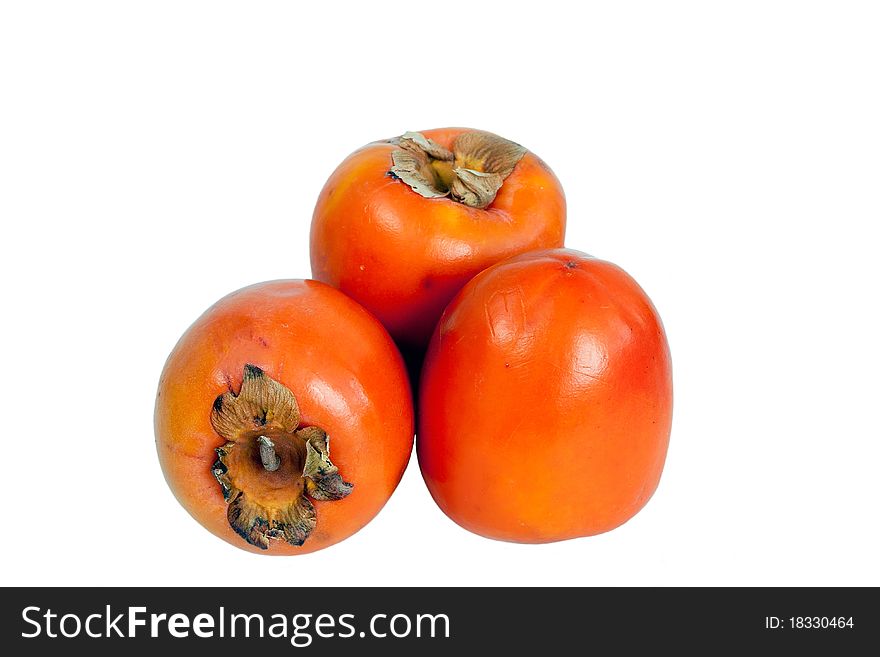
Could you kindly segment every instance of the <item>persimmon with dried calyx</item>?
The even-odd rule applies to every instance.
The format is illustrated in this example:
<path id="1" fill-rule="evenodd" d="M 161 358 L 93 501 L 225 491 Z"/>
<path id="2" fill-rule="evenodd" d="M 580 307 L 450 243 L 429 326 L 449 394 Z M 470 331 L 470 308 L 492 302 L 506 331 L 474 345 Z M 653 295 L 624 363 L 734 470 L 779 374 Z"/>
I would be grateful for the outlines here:
<path id="1" fill-rule="evenodd" d="M 553 173 L 541 159 L 516 143 L 487 132 L 454 128 L 407 133 L 394 139 L 372 143 L 351 154 L 328 179 L 318 199 L 312 220 L 310 249 L 313 276 L 344 291 L 373 313 L 401 345 L 413 350 L 424 349 L 444 307 L 470 278 L 499 260 L 534 249 L 561 247 L 564 239 L 566 212 L 563 190 Z"/>
<path id="2" fill-rule="evenodd" d="M 443 511 L 462 526 L 483 536 L 516 542 L 541 543 L 591 535 L 613 529 L 635 515 L 655 492 L 664 463 L 670 434 L 672 406 L 671 361 L 664 330 L 654 306 L 639 285 L 619 267 L 572 250 L 556 249 L 521 255 L 491 267 L 471 280 L 445 311 L 431 341 L 422 374 L 417 441 L 419 463 L 430 492 Z"/>
<path id="3" fill-rule="evenodd" d="M 160 380 L 155 413 L 156 442 L 163 471 L 174 494 L 191 515 L 213 533 L 243 549 L 271 554 L 300 554 L 314 551 L 345 539 L 366 524 L 381 509 L 398 484 L 413 448 L 413 416 L 411 396 L 403 361 L 388 333 L 366 310 L 340 292 L 320 282 L 291 280 L 263 283 L 242 289 L 217 302 L 188 329 L 169 356 Z"/>

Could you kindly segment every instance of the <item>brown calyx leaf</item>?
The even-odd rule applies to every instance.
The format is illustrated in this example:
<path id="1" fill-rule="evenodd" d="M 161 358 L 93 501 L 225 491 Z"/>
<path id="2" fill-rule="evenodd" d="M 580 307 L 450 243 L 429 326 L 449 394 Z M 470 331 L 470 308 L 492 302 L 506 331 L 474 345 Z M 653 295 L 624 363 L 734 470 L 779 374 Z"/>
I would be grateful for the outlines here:
<path id="1" fill-rule="evenodd" d="M 391 173 L 407 184 L 415 191 L 426 198 L 435 198 L 447 196 L 449 191 L 442 191 L 438 185 L 437 176 L 431 165 L 433 160 L 449 161 L 453 159 L 452 153 L 420 134 L 407 132 L 398 141 L 399 149 L 395 149 L 392 153 L 392 164 Z"/>
<path id="2" fill-rule="evenodd" d="M 351 492 L 353 485 L 343 480 L 336 466 L 329 460 L 329 439 L 324 431 L 316 427 L 310 427 L 297 433 L 305 438 L 306 452 L 306 458 L 303 470 L 306 491 L 313 499 L 326 501 L 342 499 Z M 309 432 L 309 437 L 305 437 L 305 432 Z"/>
<path id="3" fill-rule="evenodd" d="M 491 204 L 504 182 L 526 151 L 522 146 L 491 133 L 479 131 L 461 133 L 456 139 L 451 151 L 424 136 L 420 133 L 408 132 L 397 140 L 398 148 L 392 151 L 392 166 L 389 173 L 406 184 L 425 198 L 439 198 L 447 196 L 470 207 L 484 208 Z"/>
<path id="4" fill-rule="evenodd" d="M 521 145 L 489 132 L 479 131 L 471 131 L 460 134 L 454 142 L 453 149 L 456 155 L 456 165 L 461 168 L 475 169 L 481 172 L 495 173 L 505 178 L 511 173 L 526 151 Z"/>
<path id="5" fill-rule="evenodd" d="M 300 413 L 295 398 L 289 389 L 265 375 L 261 368 L 248 364 L 244 368 L 242 385 L 238 395 L 228 392 L 217 397 L 212 408 L 211 421 L 214 430 L 222 437 L 229 441 L 233 441 L 253 430 L 291 432 L 296 429 L 300 421 Z"/>
<path id="6" fill-rule="evenodd" d="M 494 173 L 484 173 L 470 169 L 454 168 L 456 176 L 450 188 L 450 195 L 460 202 L 471 207 L 485 207 L 494 199 L 504 180 L 500 174 Z"/>
<path id="7" fill-rule="evenodd" d="M 455 154 L 432 140 L 417 132 L 407 132 L 399 138 L 399 145 L 403 148 L 415 152 L 415 151 L 426 154 L 430 158 L 436 160 L 452 161 Z"/>
<path id="8" fill-rule="evenodd" d="M 293 502 L 285 507 L 275 508 L 265 507 L 248 499 L 245 494 L 241 493 L 227 506 L 227 517 L 231 527 L 249 543 L 263 549 L 268 549 L 271 540 L 283 540 L 295 546 L 302 546 L 315 527 L 318 520 L 314 507 L 306 497 L 301 495 Z"/>
<path id="9" fill-rule="evenodd" d="M 227 517 L 231 528 L 249 543 L 262 549 L 268 549 L 272 540 L 283 540 L 293 545 L 301 546 L 316 526 L 318 514 L 306 495 L 321 501 L 340 500 L 352 492 L 353 485 L 344 481 L 330 459 L 328 435 L 319 427 L 299 427 L 300 415 L 293 393 L 255 366 L 246 365 L 241 389 L 238 394 L 227 393 L 218 397 L 212 410 L 212 424 L 219 435 L 227 439 L 227 443 L 216 450 L 217 459 L 211 468 L 227 503 Z"/>

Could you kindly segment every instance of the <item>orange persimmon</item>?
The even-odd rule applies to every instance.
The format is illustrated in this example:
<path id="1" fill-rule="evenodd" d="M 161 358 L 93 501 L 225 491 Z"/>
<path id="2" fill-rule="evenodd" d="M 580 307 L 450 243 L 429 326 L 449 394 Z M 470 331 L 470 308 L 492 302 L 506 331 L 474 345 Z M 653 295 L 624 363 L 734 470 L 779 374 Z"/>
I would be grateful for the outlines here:
<path id="1" fill-rule="evenodd" d="M 311 229 L 310 250 L 313 277 L 337 287 L 363 305 L 381 321 L 398 343 L 409 350 L 423 350 L 445 306 L 468 280 L 485 268 L 505 258 L 531 250 L 563 246 L 566 210 L 563 190 L 551 170 L 539 157 L 514 143 L 490 133 L 459 128 L 424 131 L 366 145 L 343 161 L 326 182 L 315 207 Z"/>
<path id="2" fill-rule="evenodd" d="M 402 358 L 384 328 L 364 309 L 336 289 L 316 281 L 283 280 L 257 284 L 232 293 L 212 306 L 187 330 L 170 355 L 161 376 L 155 408 L 156 443 L 163 472 L 172 491 L 187 511 L 210 531 L 239 548 L 272 554 L 300 554 L 315 551 L 348 537 L 369 522 L 387 501 L 401 478 L 413 446 L 413 415 L 410 390 Z"/>
<path id="3" fill-rule="evenodd" d="M 540 543 L 596 534 L 615 528 L 636 514 L 654 493 L 664 465 L 671 425 L 672 401 L 671 361 L 664 330 L 654 307 L 640 286 L 619 267 L 572 250 L 554 249 L 521 255 L 493 266 L 472 279 L 447 308 L 433 336 L 422 373 L 417 440 L 420 467 L 430 492 L 443 511 L 463 527 L 487 537 L 517 542 Z"/>

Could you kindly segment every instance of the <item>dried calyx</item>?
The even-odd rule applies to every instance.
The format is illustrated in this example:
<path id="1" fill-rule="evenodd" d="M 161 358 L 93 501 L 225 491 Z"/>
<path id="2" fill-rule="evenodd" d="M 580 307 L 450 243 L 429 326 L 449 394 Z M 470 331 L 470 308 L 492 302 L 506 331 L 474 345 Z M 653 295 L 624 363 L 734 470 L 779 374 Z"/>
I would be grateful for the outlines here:
<path id="1" fill-rule="evenodd" d="M 218 458 L 213 467 L 213 473 L 220 486 L 227 504 L 227 516 L 231 527 L 251 545 L 267 550 L 271 540 L 282 540 L 297 546 L 302 545 L 317 525 L 317 513 L 309 498 L 325 501 L 342 499 L 352 492 L 352 484 L 345 482 L 329 458 L 329 436 L 319 427 L 299 427 L 301 416 L 294 396 L 290 390 L 268 376 L 258 367 L 245 365 L 242 387 L 237 395 L 228 392 L 215 399 L 211 417 L 213 429 L 228 442 L 216 450 Z"/>
<path id="2" fill-rule="evenodd" d="M 484 208 L 491 204 L 502 185 L 526 151 L 522 146 L 491 133 L 479 131 L 461 133 L 455 140 L 450 150 L 416 132 L 408 132 L 393 141 L 399 147 L 392 152 L 392 166 L 389 173 L 404 182 L 425 198 L 449 197 L 470 207 Z"/>

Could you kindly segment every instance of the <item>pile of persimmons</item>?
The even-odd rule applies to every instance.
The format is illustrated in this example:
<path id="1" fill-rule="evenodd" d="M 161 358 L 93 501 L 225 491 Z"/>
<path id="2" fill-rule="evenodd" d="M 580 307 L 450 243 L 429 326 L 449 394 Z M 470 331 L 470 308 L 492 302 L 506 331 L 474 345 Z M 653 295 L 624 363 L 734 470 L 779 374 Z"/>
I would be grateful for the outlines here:
<path id="1" fill-rule="evenodd" d="M 330 177 L 317 200 L 311 227 L 312 280 L 280 280 L 250 285 L 219 300 L 186 331 L 168 358 L 159 383 L 155 415 L 157 448 L 164 474 L 174 494 L 192 516 L 217 536 L 245 550 L 285 555 L 312 552 L 345 539 L 369 522 L 392 495 L 410 458 L 416 429 L 419 466 L 432 497 L 447 515 L 466 529 L 494 539 L 538 544 L 600 533 L 624 523 L 643 507 L 657 487 L 667 451 L 672 413 L 671 361 L 663 328 L 654 306 L 637 283 L 618 266 L 564 247 L 566 204 L 560 183 L 542 159 L 515 143 L 483 131 L 441 128 L 369 144 L 347 157 Z"/>

